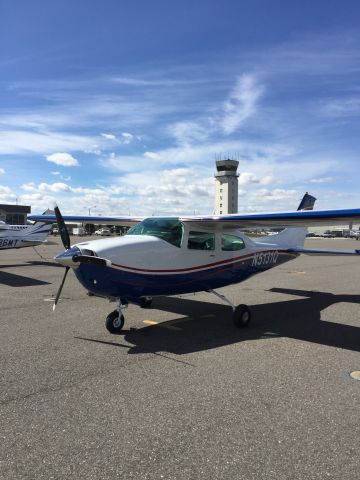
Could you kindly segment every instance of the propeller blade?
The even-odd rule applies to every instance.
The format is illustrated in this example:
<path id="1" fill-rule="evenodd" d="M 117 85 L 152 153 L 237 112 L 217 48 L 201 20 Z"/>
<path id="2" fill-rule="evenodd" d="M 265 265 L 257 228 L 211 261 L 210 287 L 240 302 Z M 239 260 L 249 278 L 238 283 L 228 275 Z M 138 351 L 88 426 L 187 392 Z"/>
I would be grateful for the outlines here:
<path id="1" fill-rule="evenodd" d="M 107 265 L 107 261 L 105 259 L 93 256 L 87 255 L 75 255 L 72 257 L 72 261 L 87 264 L 92 264 L 100 266 L 105 266 Z"/>
<path id="2" fill-rule="evenodd" d="M 55 309 L 61 294 L 63 286 L 64 285 L 67 274 L 70 269 L 70 267 L 66 267 L 65 270 L 65 272 L 60 286 L 57 293 L 54 303 L 53 307 L 53 311 L 55 311 Z"/>
<path id="3" fill-rule="evenodd" d="M 55 214 L 59 231 L 63 245 L 65 249 L 69 249 L 70 247 L 70 239 L 68 231 L 60 211 L 57 205 L 56 205 L 54 209 Z"/>

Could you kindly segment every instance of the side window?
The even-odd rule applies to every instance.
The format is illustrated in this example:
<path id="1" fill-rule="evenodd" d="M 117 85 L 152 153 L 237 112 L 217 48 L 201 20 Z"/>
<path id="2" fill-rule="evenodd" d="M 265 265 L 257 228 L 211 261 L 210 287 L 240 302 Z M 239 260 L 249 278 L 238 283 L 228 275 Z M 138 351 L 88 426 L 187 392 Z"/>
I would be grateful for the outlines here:
<path id="1" fill-rule="evenodd" d="M 188 248 L 198 250 L 210 250 L 210 251 L 215 249 L 215 237 L 214 233 L 201 232 L 195 231 L 190 231 L 188 239 Z"/>
<path id="2" fill-rule="evenodd" d="M 239 237 L 234 235 L 222 234 L 221 245 L 221 249 L 224 251 L 233 251 L 240 250 L 244 248 L 245 248 L 245 244 L 242 238 Z"/>

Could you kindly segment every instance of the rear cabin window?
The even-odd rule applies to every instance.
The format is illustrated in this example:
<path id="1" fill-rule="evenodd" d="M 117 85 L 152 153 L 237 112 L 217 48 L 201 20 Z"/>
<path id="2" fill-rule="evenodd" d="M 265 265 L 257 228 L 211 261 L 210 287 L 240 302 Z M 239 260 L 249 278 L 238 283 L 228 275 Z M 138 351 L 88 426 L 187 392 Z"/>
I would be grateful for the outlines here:
<path id="1" fill-rule="evenodd" d="M 188 249 L 200 250 L 204 250 L 211 251 L 215 249 L 215 234 L 211 233 L 196 231 L 190 231 L 188 239 Z"/>
<path id="2" fill-rule="evenodd" d="M 236 251 L 245 248 L 245 244 L 242 238 L 235 235 L 222 234 L 221 241 L 221 247 L 222 251 Z"/>
<path id="3" fill-rule="evenodd" d="M 177 247 L 180 247 L 182 239 L 183 233 L 183 226 L 178 218 L 152 217 L 144 220 L 133 227 L 129 230 L 127 235 L 148 235 L 157 237 Z"/>

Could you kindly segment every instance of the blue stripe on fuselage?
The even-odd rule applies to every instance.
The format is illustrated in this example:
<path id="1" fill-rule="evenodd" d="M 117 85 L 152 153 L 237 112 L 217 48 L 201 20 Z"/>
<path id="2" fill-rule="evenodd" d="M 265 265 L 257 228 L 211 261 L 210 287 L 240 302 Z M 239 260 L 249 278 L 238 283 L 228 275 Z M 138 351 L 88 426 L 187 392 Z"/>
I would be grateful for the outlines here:
<path id="1" fill-rule="evenodd" d="M 254 266 L 254 257 L 246 258 L 242 261 L 227 265 L 223 265 L 201 271 L 177 274 L 172 273 L 164 274 L 147 274 L 127 271 L 111 267 L 106 267 L 90 264 L 82 264 L 74 270 L 79 281 L 86 289 L 95 294 L 107 297 L 123 297 L 129 300 L 135 300 L 142 296 L 171 295 L 214 289 L 244 281 L 253 275 L 264 271 L 293 259 L 299 255 L 292 253 L 280 252 L 275 264 L 259 265 Z"/>

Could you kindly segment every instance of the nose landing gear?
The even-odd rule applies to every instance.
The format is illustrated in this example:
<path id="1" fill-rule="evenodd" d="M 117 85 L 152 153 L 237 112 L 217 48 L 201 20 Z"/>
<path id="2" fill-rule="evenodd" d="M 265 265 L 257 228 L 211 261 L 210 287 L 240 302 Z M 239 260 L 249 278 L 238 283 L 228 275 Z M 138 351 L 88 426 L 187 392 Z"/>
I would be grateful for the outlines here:
<path id="1" fill-rule="evenodd" d="M 119 299 L 119 305 L 117 309 L 116 309 L 108 315 L 105 321 L 105 324 L 106 328 L 110 333 L 115 334 L 119 334 L 121 331 L 124 325 L 125 320 L 121 310 L 124 310 L 128 306 L 127 302 L 124 302 L 124 304 L 122 299 Z"/>
<path id="2" fill-rule="evenodd" d="M 124 325 L 124 320 L 125 322 L 124 316 L 117 310 L 113 310 L 107 317 L 105 323 L 105 325 L 108 331 L 113 334 L 119 334 L 122 329 Z"/>

